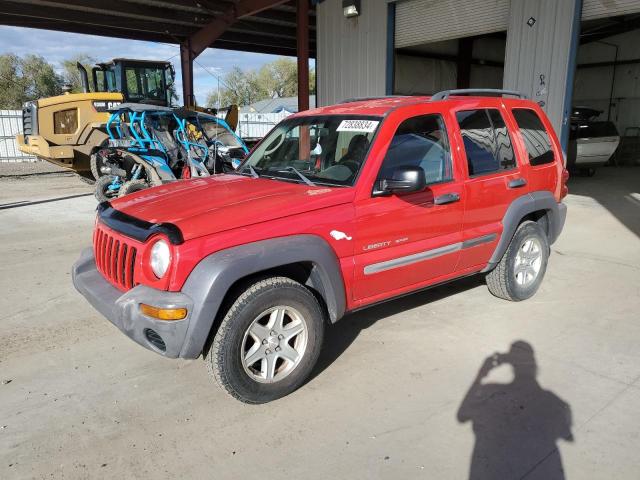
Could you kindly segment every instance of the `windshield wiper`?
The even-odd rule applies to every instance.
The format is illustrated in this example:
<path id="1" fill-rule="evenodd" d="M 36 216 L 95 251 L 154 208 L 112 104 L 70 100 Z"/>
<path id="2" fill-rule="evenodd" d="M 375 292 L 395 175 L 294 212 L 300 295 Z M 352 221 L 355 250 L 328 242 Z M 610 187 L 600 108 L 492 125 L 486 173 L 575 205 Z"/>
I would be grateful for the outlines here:
<path id="1" fill-rule="evenodd" d="M 248 168 L 252 178 L 259 178 L 260 176 L 257 172 L 253 167 L 252 165 L 248 164 L 246 164 L 238 173 L 242 174 L 243 171 Z"/>
<path id="2" fill-rule="evenodd" d="M 299 176 L 308 186 L 316 186 L 316 184 L 294 167 L 293 166 L 289 166 L 284 170 L 281 171 L 288 171 L 293 172 Z"/>

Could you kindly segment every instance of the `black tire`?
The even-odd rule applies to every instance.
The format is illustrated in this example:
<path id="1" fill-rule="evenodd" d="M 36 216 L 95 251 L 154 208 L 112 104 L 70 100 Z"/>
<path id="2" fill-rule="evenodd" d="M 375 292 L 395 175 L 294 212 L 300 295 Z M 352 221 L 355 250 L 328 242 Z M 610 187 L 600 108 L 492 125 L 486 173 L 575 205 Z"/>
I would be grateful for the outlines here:
<path id="1" fill-rule="evenodd" d="M 129 194 L 149 188 L 149 186 L 145 180 L 141 179 L 135 180 L 130 180 L 123 183 L 119 190 L 118 197 L 122 197 Z"/>
<path id="2" fill-rule="evenodd" d="M 118 191 L 110 192 L 107 187 L 113 182 L 114 177 L 110 175 L 106 175 L 99 178 L 95 183 L 95 189 L 94 193 L 95 197 L 100 203 L 111 200 L 118 197 Z"/>
<path id="3" fill-rule="evenodd" d="M 323 311 L 314 295 L 301 284 L 285 277 L 272 277 L 258 281 L 251 285 L 238 296 L 226 313 L 205 356 L 206 367 L 217 383 L 231 395 L 242 402 L 253 404 L 265 403 L 286 396 L 301 386 L 308 377 L 317 361 L 322 345 L 324 330 L 324 316 Z M 306 347 L 299 361 L 292 370 L 281 379 L 272 383 L 262 383 L 252 378 L 243 365 L 244 345 L 245 334 L 254 322 L 264 312 L 276 306 L 282 306 L 294 308 L 301 314 L 307 327 Z"/>
<path id="4" fill-rule="evenodd" d="M 97 180 L 102 177 L 106 175 L 101 172 L 101 167 L 105 165 L 100 154 L 99 156 L 100 149 L 106 147 L 108 144 L 107 140 L 101 144 L 100 148 L 93 152 L 90 156 L 90 168 L 92 176 Z"/>
<path id="5" fill-rule="evenodd" d="M 494 296 L 511 301 L 521 301 L 529 298 L 536 293 L 545 275 L 549 254 L 549 247 L 548 240 L 544 231 L 538 223 L 533 221 L 524 221 L 517 229 L 508 247 L 498 265 L 486 275 L 486 282 L 489 290 Z M 529 283 L 521 284 L 516 277 L 516 264 L 518 253 L 529 240 L 534 240 L 538 242 L 540 257 L 539 270 Z"/>

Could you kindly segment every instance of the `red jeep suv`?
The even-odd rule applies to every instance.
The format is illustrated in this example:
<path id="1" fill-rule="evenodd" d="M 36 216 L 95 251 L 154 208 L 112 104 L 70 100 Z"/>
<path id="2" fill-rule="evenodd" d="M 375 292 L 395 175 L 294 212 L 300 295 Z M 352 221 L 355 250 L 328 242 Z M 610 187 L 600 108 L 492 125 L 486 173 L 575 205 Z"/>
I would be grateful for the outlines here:
<path id="1" fill-rule="evenodd" d="M 261 141 L 236 172 L 163 185 L 99 205 L 92 248 L 85 250 L 73 268 L 73 281 L 78 291 L 100 312 L 135 342 L 166 357 L 197 358 L 202 354 L 213 377 L 229 393 L 243 402 L 262 403 L 284 396 L 302 385 L 316 363 L 322 344 L 324 327 L 357 309 L 474 273 L 483 273 L 492 295 L 517 302 L 533 296 L 544 277 L 551 245 L 563 229 L 567 209 L 561 201 L 567 193 L 563 155 L 550 122 L 537 104 L 512 91 L 444 91 L 429 97 L 394 97 L 354 100 L 293 115 L 281 122 Z"/>

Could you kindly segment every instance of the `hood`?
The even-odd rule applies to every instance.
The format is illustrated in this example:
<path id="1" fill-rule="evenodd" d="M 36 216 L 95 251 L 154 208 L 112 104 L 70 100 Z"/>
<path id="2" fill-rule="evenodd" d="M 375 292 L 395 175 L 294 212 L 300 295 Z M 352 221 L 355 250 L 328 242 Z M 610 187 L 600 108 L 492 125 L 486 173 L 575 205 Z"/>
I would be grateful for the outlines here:
<path id="1" fill-rule="evenodd" d="M 114 208 L 134 217 L 153 223 L 169 222 L 180 228 L 185 240 L 306 212 L 350 202 L 354 199 L 355 192 L 353 188 L 343 187 L 310 186 L 282 181 L 234 175 L 217 175 L 208 177 L 175 182 L 129 195 L 111 202 Z"/>

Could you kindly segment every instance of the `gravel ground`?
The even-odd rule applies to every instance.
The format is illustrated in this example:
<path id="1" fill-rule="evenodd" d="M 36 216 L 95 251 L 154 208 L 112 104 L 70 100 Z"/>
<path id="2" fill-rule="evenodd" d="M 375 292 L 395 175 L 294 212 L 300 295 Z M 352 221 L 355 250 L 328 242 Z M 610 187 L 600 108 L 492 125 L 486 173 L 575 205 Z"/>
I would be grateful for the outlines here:
<path id="1" fill-rule="evenodd" d="M 28 176 L 46 174 L 68 174 L 73 175 L 72 171 L 63 168 L 46 161 L 36 161 L 34 162 L 0 162 L 0 178 L 19 176 Z"/>
<path id="2" fill-rule="evenodd" d="M 231 399 L 212 383 L 201 361 L 167 360 L 136 345 L 90 307 L 71 285 L 70 268 L 82 249 L 90 244 L 96 203 L 88 186 L 72 175 L 46 175 L 0 179 L 0 312 L 0 479 L 201 478 L 400 479 L 459 479 L 468 477 L 471 466 L 486 469 L 476 479 L 640 479 L 638 452 L 640 433 L 640 195 L 640 168 L 600 170 L 595 177 L 572 180 L 567 226 L 552 252 L 545 280 L 536 297 L 519 304 L 492 298 L 480 278 L 471 278 L 374 307 L 348 316 L 329 329 L 321 361 L 312 379 L 296 393 L 268 405 L 248 406 Z M 489 355 L 510 350 L 528 355 L 528 370 L 516 372 L 505 362 L 479 382 L 477 373 Z M 492 409 L 473 401 L 484 388 L 501 407 Z"/>

